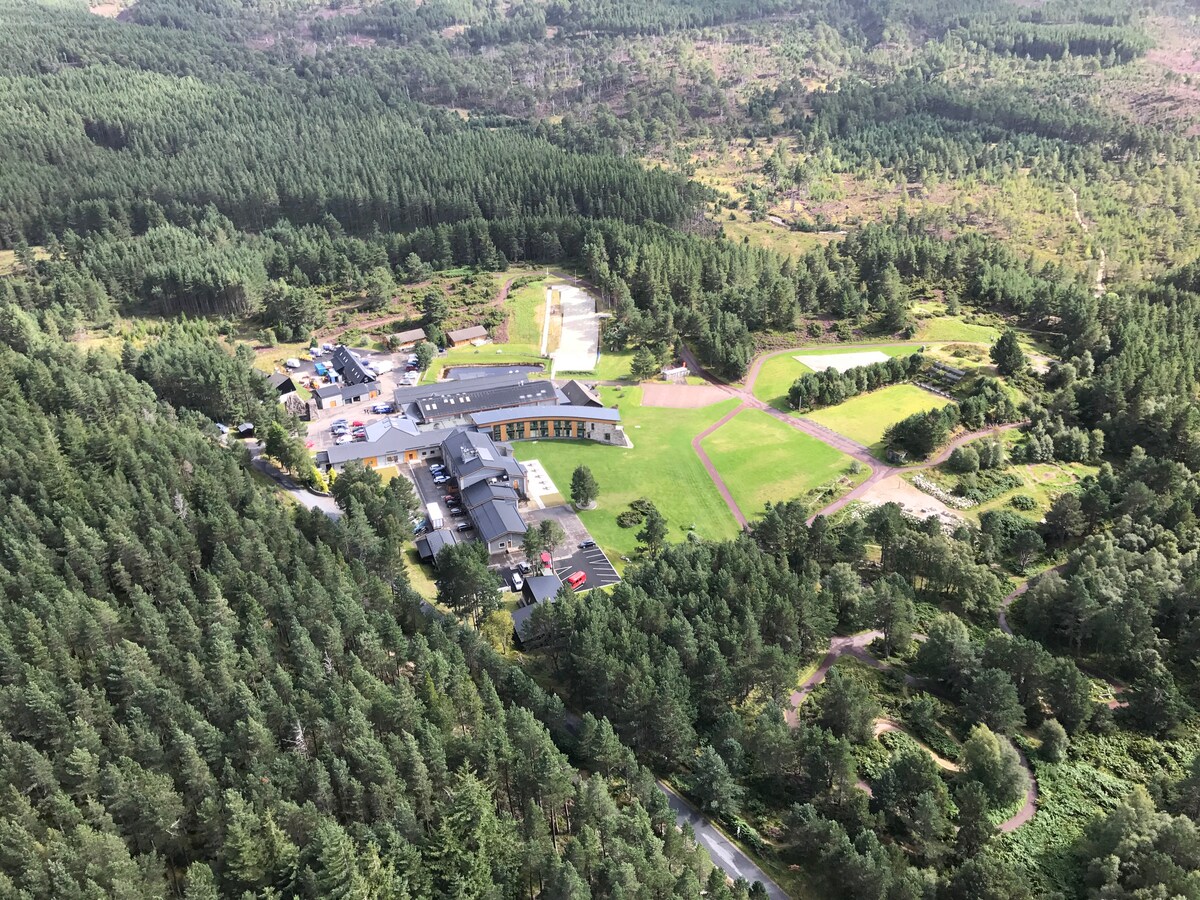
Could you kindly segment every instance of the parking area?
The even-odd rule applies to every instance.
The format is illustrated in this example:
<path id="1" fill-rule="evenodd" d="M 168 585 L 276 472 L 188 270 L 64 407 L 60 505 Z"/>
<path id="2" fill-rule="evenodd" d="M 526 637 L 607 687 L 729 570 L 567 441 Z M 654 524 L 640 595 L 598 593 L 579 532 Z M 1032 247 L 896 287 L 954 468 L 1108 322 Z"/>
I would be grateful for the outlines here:
<path id="1" fill-rule="evenodd" d="M 435 483 L 433 474 L 426 463 L 402 467 L 402 472 L 411 476 L 417 495 L 426 511 L 427 517 L 430 504 L 436 503 L 440 509 L 443 520 L 443 527 L 452 532 L 458 544 L 473 539 L 475 533 L 471 530 L 458 531 L 458 526 L 469 521 L 464 513 L 456 515 L 445 498 L 457 495 L 457 490 L 449 482 L 439 485 Z"/>
<path id="2" fill-rule="evenodd" d="M 592 541 L 591 536 L 577 514 L 568 506 L 556 506 L 543 509 L 528 509 L 523 512 L 531 528 L 547 518 L 557 521 L 567 535 L 564 545 L 555 552 L 554 571 L 562 579 L 578 571 L 583 571 L 587 577 L 585 589 L 606 587 L 620 582 L 621 578 L 603 551 L 598 546 L 579 550 L 579 544 Z"/>
<path id="3" fill-rule="evenodd" d="M 619 583 L 621 578 L 605 554 L 599 547 L 595 546 L 588 549 L 577 549 L 568 557 L 555 560 L 555 574 L 565 581 L 568 576 L 580 571 L 586 575 L 586 581 L 580 590 L 588 590 L 607 587 Z"/>

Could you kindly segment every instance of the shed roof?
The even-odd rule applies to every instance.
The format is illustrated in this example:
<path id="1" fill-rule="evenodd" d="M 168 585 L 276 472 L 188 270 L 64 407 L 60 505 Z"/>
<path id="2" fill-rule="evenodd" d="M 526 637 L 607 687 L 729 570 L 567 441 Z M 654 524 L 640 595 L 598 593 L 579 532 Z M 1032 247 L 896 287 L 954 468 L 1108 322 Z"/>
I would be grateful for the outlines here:
<path id="1" fill-rule="evenodd" d="M 528 529 L 517 509 L 516 503 L 495 500 L 482 504 L 469 512 L 481 537 L 487 542 L 510 536 L 524 535 Z"/>
<path id="2" fill-rule="evenodd" d="M 455 343 L 480 339 L 486 339 L 488 336 L 487 330 L 481 325 L 477 325 L 447 332 L 447 338 L 451 341 Z"/>

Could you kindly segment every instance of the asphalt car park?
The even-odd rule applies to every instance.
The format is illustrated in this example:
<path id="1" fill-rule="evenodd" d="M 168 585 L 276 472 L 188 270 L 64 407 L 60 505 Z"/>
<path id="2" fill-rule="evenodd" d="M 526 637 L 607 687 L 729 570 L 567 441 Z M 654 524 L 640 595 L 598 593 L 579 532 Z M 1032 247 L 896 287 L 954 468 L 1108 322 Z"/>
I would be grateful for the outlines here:
<path id="1" fill-rule="evenodd" d="M 555 573 L 564 581 L 575 572 L 582 571 L 586 576 L 586 581 L 579 590 L 587 590 L 607 587 L 619 583 L 621 579 L 615 568 L 608 559 L 603 550 L 596 546 L 586 549 L 575 549 L 569 557 L 559 559 L 555 561 Z"/>

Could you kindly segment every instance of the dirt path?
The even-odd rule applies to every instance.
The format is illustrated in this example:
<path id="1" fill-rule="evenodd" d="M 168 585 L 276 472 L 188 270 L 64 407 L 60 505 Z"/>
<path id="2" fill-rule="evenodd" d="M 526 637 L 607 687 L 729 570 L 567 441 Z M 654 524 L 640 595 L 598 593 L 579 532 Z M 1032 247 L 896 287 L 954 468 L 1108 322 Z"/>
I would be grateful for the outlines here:
<path id="1" fill-rule="evenodd" d="M 692 439 L 691 445 L 730 511 L 742 529 L 747 528 L 748 522 L 716 468 L 702 448 L 702 441 L 731 420 L 739 413 L 745 409 L 745 405 L 741 404 Z"/>
<path id="2" fill-rule="evenodd" d="M 850 636 L 836 636 L 831 638 L 829 650 L 818 667 L 790 696 L 791 706 L 784 715 L 790 727 L 798 726 L 798 707 L 826 677 L 829 671 L 841 656 L 849 655 L 880 671 L 891 669 L 890 665 L 873 657 L 866 649 L 871 642 L 883 636 L 881 631 L 873 630 Z M 1036 813 L 1038 798 L 1038 786 L 1036 776 L 1024 753 L 1016 748 L 1027 777 L 1027 784 L 1025 800 L 1020 810 L 1000 825 L 1000 831 L 1010 832 L 1031 820 Z M 887 731 L 897 731 L 905 733 L 930 754 L 939 767 L 946 771 L 959 772 L 959 766 L 939 755 L 909 732 L 902 724 L 887 716 L 875 719 L 874 732 L 876 737 Z M 917 678 L 905 672 L 905 684 L 917 684 Z M 914 639 L 923 639 L 924 635 L 914 635 Z M 871 789 L 866 784 L 866 789 L 869 794 Z"/>
<path id="3" fill-rule="evenodd" d="M 1097 247 L 1099 261 L 1093 291 L 1096 297 L 1102 296 L 1106 291 L 1105 285 L 1107 262 L 1106 252 L 1103 248 Z M 1071 194 L 1074 217 L 1077 223 L 1085 234 L 1090 233 L 1090 226 L 1083 218 L 1080 212 L 1077 192 L 1073 188 L 1067 187 Z"/>
<path id="4" fill-rule="evenodd" d="M 728 493 L 727 488 L 711 462 L 699 446 L 699 442 L 744 409 L 757 409 L 851 457 L 867 468 L 869 474 L 864 482 L 817 512 L 808 520 L 810 524 L 818 515 L 828 516 L 866 495 L 882 481 L 901 472 L 918 471 L 943 463 L 956 448 L 978 439 L 1021 427 L 1025 422 L 1009 423 L 959 435 L 931 458 L 919 464 L 905 467 L 893 467 L 876 459 L 868 448 L 811 420 L 785 413 L 754 396 L 753 385 L 763 362 L 773 356 L 797 351 L 785 350 L 756 357 L 742 386 L 733 385 L 717 377 L 703 366 L 685 344 L 680 354 L 688 368 L 712 386 L 741 401 L 735 411 L 703 432 L 692 443 L 714 482 L 741 525 L 745 527 L 745 518 Z M 900 343 L 926 343 L 913 341 Z"/>

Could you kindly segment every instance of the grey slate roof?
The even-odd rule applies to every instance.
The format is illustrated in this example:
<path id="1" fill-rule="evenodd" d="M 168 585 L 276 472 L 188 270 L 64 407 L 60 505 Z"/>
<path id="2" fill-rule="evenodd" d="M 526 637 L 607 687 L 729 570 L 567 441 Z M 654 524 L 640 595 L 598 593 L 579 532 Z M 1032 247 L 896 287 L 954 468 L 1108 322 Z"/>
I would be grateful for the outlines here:
<path id="1" fill-rule="evenodd" d="M 509 536 L 519 537 L 525 534 L 528 529 L 521 517 L 514 502 L 490 501 L 470 511 L 470 515 L 481 538 L 488 543 Z"/>
<path id="2" fill-rule="evenodd" d="M 512 407 L 538 405 L 546 403 L 553 405 L 556 399 L 554 387 L 549 381 L 521 382 L 488 388 L 478 384 L 484 379 L 472 379 L 465 382 L 454 382 L 456 389 L 446 390 L 437 395 L 416 400 L 419 418 L 426 422 L 444 418 L 459 417 L 482 411 Z"/>
<path id="3" fill-rule="evenodd" d="M 450 471 L 459 481 L 459 489 L 465 489 L 474 483 L 494 477 L 521 477 L 525 472 L 516 460 L 504 452 L 508 447 L 494 443 L 488 435 L 464 429 L 452 429 L 442 444 L 442 455 Z"/>
<path id="4" fill-rule="evenodd" d="M 356 385 L 376 381 L 377 377 L 365 369 L 361 363 L 347 347 L 339 346 L 333 351 L 332 362 L 332 367 L 340 373 L 344 382 L 348 385 Z"/>
<path id="5" fill-rule="evenodd" d="M 542 603 L 554 601 L 562 587 L 562 581 L 555 575 L 544 575 L 526 577 L 523 594 L 528 603 L 512 613 L 514 629 L 519 637 L 524 637 L 524 629 L 534 610 Z"/>
<path id="6" fill-rule="evenodd" d="M 603 403 L 598 395 L 584 383 L 573 378 L 561 385 L 560 390 L 566 397 L 566 404 L 580 406 L 602 407 Z"/>
<path id="7" fill-rule="evenodd" d="M 469 510 L 489 501 L 503 501 L 516 502 L 518 498 L 517 492 L 509 486 L 501 483 L 492 484 L 487 481 L 479 481 L 461 490 L 460 495 L 465 506 Z"/>
<path id="8" fill-rule="evenodd" d="M 456 542 L 454 536 L 448 529 L 438 529 L 421 536 L 415 541 L 415 545 L 421 559 L 426 560 L 435 559 L 439 551 L 446 546 L 453 546 Z"/>

